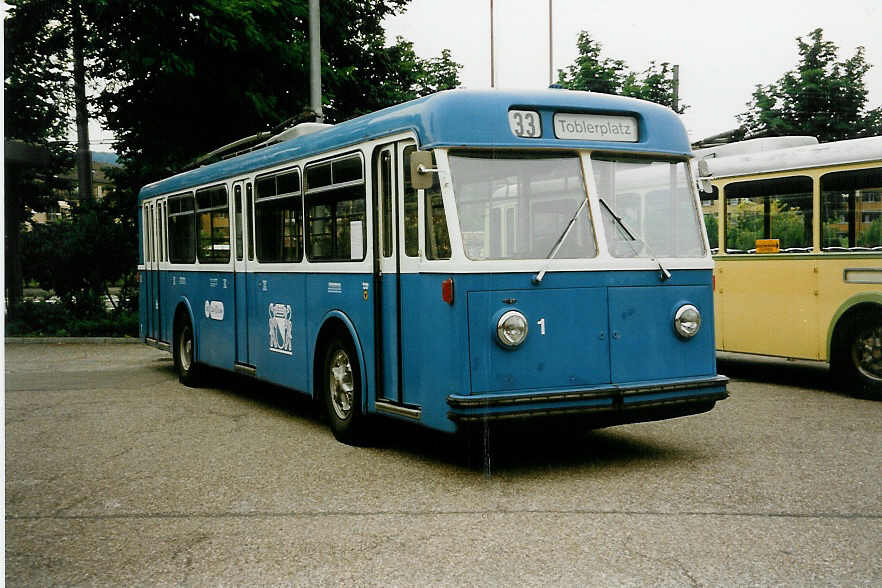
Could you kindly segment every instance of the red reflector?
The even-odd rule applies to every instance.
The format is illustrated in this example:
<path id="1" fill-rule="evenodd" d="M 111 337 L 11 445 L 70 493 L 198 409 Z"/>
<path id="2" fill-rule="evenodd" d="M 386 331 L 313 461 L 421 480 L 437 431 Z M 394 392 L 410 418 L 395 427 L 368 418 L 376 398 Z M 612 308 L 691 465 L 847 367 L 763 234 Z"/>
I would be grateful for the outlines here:
<path id="1" fill-rule="evenodd" d="M 452 305 L 454 301 L 454 284 L 452 278 L 448 278 L 442 282 L 442 299 L 449 304 Z"/>

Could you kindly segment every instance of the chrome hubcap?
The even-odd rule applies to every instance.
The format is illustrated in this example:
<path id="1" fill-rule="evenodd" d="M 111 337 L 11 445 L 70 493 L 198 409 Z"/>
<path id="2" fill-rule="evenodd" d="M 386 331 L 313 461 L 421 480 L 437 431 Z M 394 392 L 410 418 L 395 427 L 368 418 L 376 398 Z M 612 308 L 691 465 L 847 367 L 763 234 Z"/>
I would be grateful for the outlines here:
<path id="1" fill-rule="evenodd" d="M 861 332 L 856 338 L 852 345 L 851 352 L 852 360 L 856 368 L 861 374 L 870 379 L 878 381 L 882 381 L 882 326 L 875 326 Z"/>
<path id="2" fill-rule="evenodd" d="M 185 327 L 181 334 L 179 346 L 179 354 L 181 367 L 184 372 L 188 372 L 192 364 L 193 345 L 193 341 L 189 327 Z"/>
<path id="3" fill-rule="evenodd" d="M 333 355 L 329 368 L 329 395 L 334 411 L 339 419 L 344 420 L 351 416 L 354 393 L 354 383 L 351 364 L 345 350 L 339 349 Z"/>

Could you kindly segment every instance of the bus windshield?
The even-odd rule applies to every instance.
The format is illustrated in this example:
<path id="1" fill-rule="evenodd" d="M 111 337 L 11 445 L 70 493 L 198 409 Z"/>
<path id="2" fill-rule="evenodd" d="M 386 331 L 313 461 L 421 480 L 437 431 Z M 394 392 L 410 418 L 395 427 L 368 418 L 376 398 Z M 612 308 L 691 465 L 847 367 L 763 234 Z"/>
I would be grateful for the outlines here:
<path id="1" fill-rule="evenodd" d="M 466 257 L 475 260 L 521 259 L 546 259 L 571 220 L 578 213 L 573 226 L 554 258 L 591 258 L 597 254 L 593 228 L 587 206 L 581 206 L 586 199 L 585 184 L 578 155 L 574 153 L 538 154 L 534 152 L 477 152 L 454 151 L 448 156 Z"/>
<path id="2" fill-rule="evenodd" d="M 690 185 L 686 161 L 666 161 L 608 156 L 593 156 L 592 167 L 599 196 L 621 220 L 621 224 L 603 207 L 603 221 L 610 253 L 615 257 L 703 257 L 705 250 L 694 195 Z"/>

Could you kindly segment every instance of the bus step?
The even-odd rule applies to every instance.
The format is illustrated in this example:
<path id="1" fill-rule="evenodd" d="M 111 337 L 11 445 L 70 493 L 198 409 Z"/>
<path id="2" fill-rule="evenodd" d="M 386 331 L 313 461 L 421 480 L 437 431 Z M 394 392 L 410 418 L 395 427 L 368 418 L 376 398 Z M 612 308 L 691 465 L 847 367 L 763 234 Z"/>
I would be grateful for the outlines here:
<path id="1" fill-rule="evenodd" d="M 395 404 L 380 400 L 376 400 L 376 411 L 401 416 L 417 420 L 421 419 L 421 407 L 406 406 Z"/>
<path id="2" fill-rule="evenodd" d="M 251 376 L 256 376 L 257 370 L 255 366 L 241 363 L 235 363 L 234 368 L 235 372 Z"/>

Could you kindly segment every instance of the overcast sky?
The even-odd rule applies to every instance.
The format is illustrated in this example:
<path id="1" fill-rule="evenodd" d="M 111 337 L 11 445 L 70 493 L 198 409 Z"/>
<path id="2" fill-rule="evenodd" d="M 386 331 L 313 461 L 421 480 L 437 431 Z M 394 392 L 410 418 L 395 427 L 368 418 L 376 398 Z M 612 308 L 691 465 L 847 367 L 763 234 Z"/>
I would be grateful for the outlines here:
<path id="1" fill-rule="evenodd" d="M 680 101 L 690 106 L 682 118 L 693 141 L 738 127 L 735 115 L 744 111 L 756 84 L 769 84 L 798 65 L 797 38 L 819 27 L 824 29 L 824 38 L 839 46 L 839 60 L 852 56 L 857 46 L 864 46 L 866 61 L 874 66 L 865 78 L 869 93 L 869 107 L 882 106 L 882 0 L 763 0 L 662 2 L 658 0 L 553 0 L 553 58 L 555 71 L 572 64 L 577 55 L 576 44 L 579 32 L 586 29 L 602 46 L 602 56 L 624 60 L 632 71 L 643 71 L 652 60 L 680 65 Z M 423 57 L 437 57 L 443 48 L 450 48 L 455 61 L 464 65 L 460 78 L 466 88 L 490 87 L 490 0 L 412 0 L 406 13 L 386 19 L 385 26 L 390 43 L 399 34 L 413 42 L 416 52 Z M 549 82 L 548 0 L 495 0 L 496 86 L 506 88 L 545 88 Z"/>

